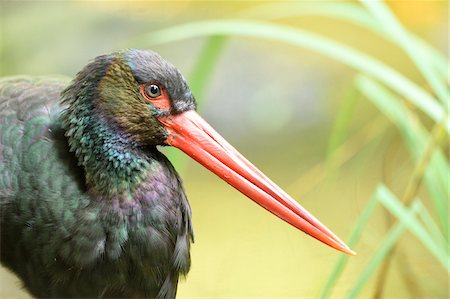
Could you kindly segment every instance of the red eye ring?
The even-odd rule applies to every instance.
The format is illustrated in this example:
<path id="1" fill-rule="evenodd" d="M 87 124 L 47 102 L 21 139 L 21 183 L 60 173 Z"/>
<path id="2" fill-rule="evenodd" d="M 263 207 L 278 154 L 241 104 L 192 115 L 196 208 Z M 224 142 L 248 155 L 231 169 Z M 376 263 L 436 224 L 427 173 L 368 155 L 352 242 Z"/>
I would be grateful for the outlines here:
<path id="1" fill-rule="evenodd" d="M 146 82 L 148 83 L 140 84 L 140 92 L 143 97 L 150 102 L 156 107 L 162 110 L 167 111 L 171 109 L 171 105 L 169 97 L 166 91 L 165 90 L 159 83 L 155 82 Z"/>

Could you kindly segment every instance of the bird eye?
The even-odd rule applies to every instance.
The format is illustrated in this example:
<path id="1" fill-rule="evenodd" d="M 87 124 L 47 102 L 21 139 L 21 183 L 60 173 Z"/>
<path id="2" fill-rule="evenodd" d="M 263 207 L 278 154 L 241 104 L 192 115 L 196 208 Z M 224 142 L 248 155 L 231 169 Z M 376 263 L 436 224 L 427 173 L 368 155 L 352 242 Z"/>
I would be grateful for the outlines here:
<path id="1" fill-rule="evenodd" d="M 155 98 L 161 95 L 161 91 L 159 86 L 155 84 L 150 84 L 145 87 L 145 92 L 148 97 Z"/>

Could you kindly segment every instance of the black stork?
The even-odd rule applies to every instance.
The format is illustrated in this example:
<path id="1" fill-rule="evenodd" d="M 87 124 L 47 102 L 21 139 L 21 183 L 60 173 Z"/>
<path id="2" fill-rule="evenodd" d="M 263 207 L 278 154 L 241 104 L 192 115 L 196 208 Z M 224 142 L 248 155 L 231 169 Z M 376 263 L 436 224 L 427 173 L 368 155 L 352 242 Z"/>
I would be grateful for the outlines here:
<path id="1" fill-rule="evenodd" d="M 355 254 L 343 242 L 233 148 L 197 113 L 195 100 L 184 78 L 176 68 L 152 51 L 130 49 L 98 57 L 82 69 L 67 87 L 59 81 L 42 78 L 17 77 L 0 80 L 0 194 L 1 216 L 1 262 L 21 278 L 27 290 L 36 297 L 86 297 L 105 298 L 118 297 L 175 298 L 179 275 L 186 275 L 190 267 L 190 244 L 193 240 L 190 207 L 180 178 L 171 164 L 156 146 L 170 145 L 178 148 L 261 206 L 278 217 L 329 246 L 348 254 Z"/>

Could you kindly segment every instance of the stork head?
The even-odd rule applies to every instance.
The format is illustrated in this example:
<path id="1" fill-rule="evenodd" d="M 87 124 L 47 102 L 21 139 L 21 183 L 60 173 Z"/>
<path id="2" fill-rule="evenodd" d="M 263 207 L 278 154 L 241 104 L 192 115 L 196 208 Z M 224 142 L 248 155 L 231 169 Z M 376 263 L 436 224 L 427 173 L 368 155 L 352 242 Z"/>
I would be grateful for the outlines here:
<path id="1" fill-rule="evenodd" d="M 66 123 L 69 128 L 78 126 L 80 121 L 74 116 L 96 110 L 96 118 L 101 119 L 137 147 L 164 145 L 173 146 L 178 148 L 268 211 L 302 231 L 336 249 L 349 254 L 356 254 L 334 234 L 245 158 L 212 128 L 196 111 L 195 100 L 184 78 L 178 69 L 154 52 L 145 50 L 130 49 L 98 57 L 80 72 L 74 82 L 65 92 L 66 102 L 69 104 Z"/>

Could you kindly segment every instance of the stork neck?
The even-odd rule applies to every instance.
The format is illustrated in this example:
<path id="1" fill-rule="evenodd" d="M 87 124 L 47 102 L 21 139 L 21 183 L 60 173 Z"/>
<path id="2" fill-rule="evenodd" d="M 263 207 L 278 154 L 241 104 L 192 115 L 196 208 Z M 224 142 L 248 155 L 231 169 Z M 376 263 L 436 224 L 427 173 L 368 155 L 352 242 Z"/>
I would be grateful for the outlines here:
<path id="1" fill-rule="evenodd" d="M 65 131 L 65 135 L 68 139 L 70 151 L 74 152 L 80 166 L 84 168 L 86 183 L 89 190 L 96 193 L 108 197 L 119 194 L 132 194 L 136 189 L 149 175 L 156 161 L 156 147 L 143 147 L 139 145 L 126 134 L 122 132 L 112 124 L 97 114 L 95 110 L 89 105 L 80 105 L 76 107 L 69 107 L 61 113 L 61 118 L 62 127 Z"/>
<path id="2" fill-rule="evenodd" d="M 152 165 L 156 162 L 154 156 L 150 153 L 157 148 L 151 148 L 143 149 L 138 147 L 124 136 L 111 132 L 107 129 L 101 128 L 97 128 L 85 136 L 81 137 L 76 143 L 81 145 L 75 149 L 75 154 L 80 164 L 84 167 L 87 186 L 92 191 L 105 195 L 125 194 L 124 193 L 132 194 L 137 187 L 147 178 L 152 169 Z"/>

